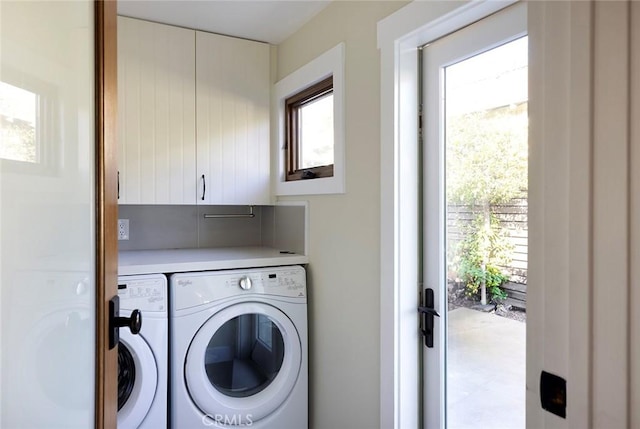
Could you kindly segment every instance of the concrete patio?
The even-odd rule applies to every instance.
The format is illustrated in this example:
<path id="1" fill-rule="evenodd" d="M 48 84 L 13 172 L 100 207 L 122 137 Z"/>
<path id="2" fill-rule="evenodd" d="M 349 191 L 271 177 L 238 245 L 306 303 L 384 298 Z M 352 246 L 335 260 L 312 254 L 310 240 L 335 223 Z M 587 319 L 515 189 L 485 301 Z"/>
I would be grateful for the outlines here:
<path id="1" fill-rule="evenodd" d="M 526 346 L 526 324 L 521 322 L 466 308 L 458 308 L 448 312 L 449 326 L 448 371 L 448 429 L 525 429 L 525 368 Z"/>

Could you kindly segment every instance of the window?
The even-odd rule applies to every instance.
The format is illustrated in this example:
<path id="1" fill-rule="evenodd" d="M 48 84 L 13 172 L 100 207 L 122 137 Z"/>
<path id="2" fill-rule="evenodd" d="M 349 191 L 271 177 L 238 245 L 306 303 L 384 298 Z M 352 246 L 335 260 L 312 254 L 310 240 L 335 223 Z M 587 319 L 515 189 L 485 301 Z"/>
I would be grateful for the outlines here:
<path id="1" fill-rule="evenodd" d="M 287 168 L 286 181 L 320 178 L 333 176 L 334 166 L 334 136 L 333 75 L 305 89 L 286 99 L 286 156 Z"/>
<path id="2" fill-rule="evenodd" d="M 45 175 L 55 174 L 59 166 L 62 151 L 60 146 L 59 129 L 57 124 L 60 120 L 56 106 L 58 100 L 57 93 L 52 85 L 36 78 L 13 70 L 7 67 L 2 70 L 0 82 L 0 167 L 12 173 Z"/>
<path id="3" fill-rule="evenodd" d="M 0 81 L 0 158 L 16 161 L 35 163 L 39 162 L 40 157 L 37 137 L 38 113 L 38 98 L 36 94 L 27 90 L 17 87 L 5 82 Z"/>
<path id="4" fill-rule="evenodd" d="M 274 139 L 272 152 L 278 173 L 275 182 L 275 195 L 304 195 L 337 194 L 345 193 L 345 135 L 344 112 L 344 44 L 340 43 L 277 82 L 274 89 L 273 110 L 277 112 L 277 139 Z"/>

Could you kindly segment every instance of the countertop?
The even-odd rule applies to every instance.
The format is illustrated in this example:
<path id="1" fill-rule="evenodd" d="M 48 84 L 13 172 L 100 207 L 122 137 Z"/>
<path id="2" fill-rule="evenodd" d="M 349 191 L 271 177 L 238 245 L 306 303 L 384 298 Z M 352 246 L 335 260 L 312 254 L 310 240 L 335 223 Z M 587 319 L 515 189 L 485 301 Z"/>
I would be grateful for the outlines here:
<path id="1" fill-rule="evenodd" d="M 308 257 L 304 255 L 291 253 L 281 253 L 280 250 L 267 247 L 231 247 L 227 248 L 185 249 L 141 250 L 119 252 L 119 262 L 118 275 L 129 275 L 184 272 L 214 270 L 274 266 L 304 264 L 308 263 Z"/>

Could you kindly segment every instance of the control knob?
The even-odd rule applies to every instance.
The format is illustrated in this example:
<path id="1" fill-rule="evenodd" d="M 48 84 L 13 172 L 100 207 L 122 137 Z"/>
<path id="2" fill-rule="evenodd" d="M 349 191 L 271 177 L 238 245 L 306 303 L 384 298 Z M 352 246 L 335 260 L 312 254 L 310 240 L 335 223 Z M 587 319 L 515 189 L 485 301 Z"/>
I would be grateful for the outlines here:
<path id="1" fill-rule="evenodd" d="M 240 288 L 241 288 L 244 290 L 250 290 L 252 286 L 252 282 L 250 278 L 247 276 L 245 276 L 240 279 L 239 284 Z"/>

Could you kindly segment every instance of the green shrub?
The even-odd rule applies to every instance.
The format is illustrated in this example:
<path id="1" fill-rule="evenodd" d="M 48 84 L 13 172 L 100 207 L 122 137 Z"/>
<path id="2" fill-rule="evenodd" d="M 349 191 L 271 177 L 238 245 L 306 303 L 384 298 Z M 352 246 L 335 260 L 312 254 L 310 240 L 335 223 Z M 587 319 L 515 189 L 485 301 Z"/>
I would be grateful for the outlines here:
<path id="1" fill-rule="evenodd" d="M 511 249 L 508 239 L 501 227 L 497 218 L 491 213 L 488 228 L 484 224 L 483 215 L 479 215 L 466 232 L 465 238 L 460 244 L 458 251 L 459 258 L 458 275 L 465 285 L 465 295 L 475 298 L 479 296 L 482 283 L 485 282 L 487 293 L 491 300 L 498 302 L 507 298 L 507 293 L 500 287 L 510 278 L 499 269 L 496 264 L 505 264 L 509 262 L 509 253 Z"/>
<path id="2" fill-rule="evenodd" d="M 471 265 L 468 260 L 463 259 L 460 269 L 460 274 L 462 279 L 465 284 L 465 293 L 468 297 L 477 298 L 480 293 L 480 289 L 483 279 L 486 283 L 487 291 L 493 301 L 499 302 L 507 298 L 507 293 L 500 287 L 507 281 L 509 277 L 501 272 L 498 267 L 491 265 L 486 265 L 486 270 L 482 270 L 481 266 Z"/>

